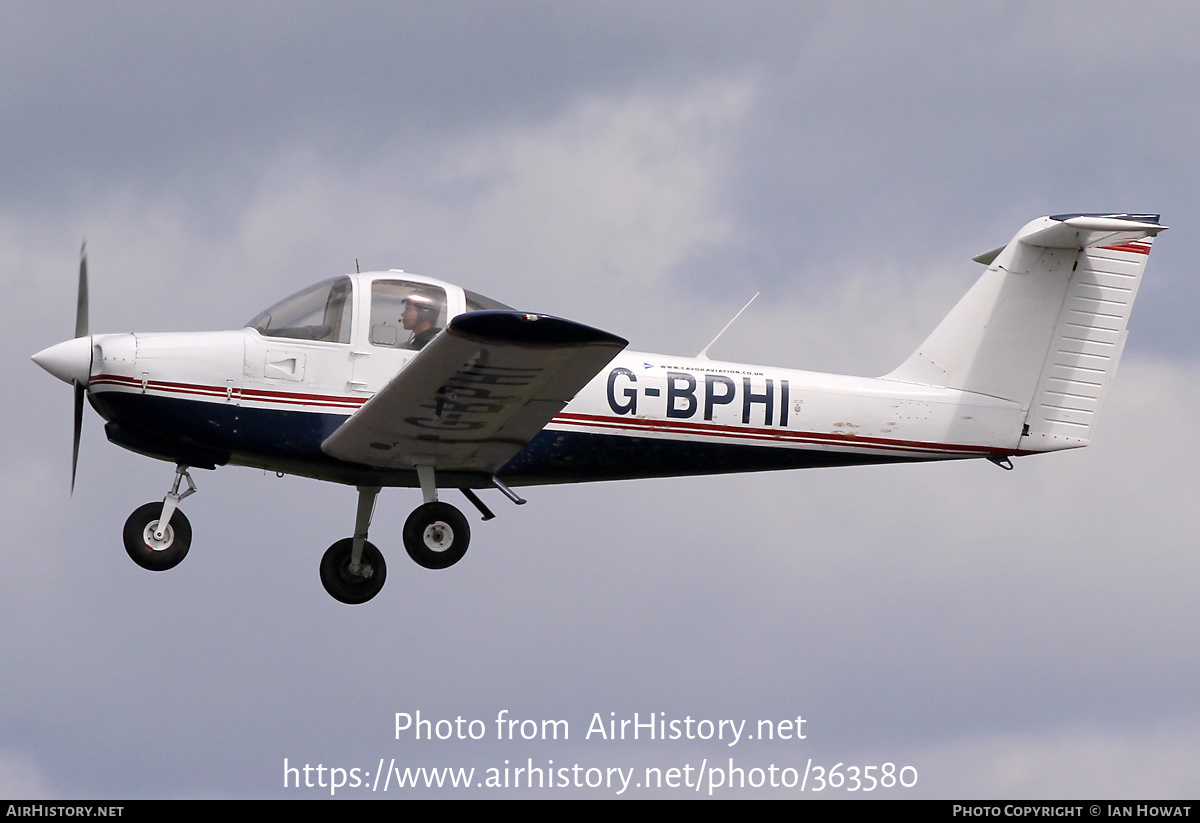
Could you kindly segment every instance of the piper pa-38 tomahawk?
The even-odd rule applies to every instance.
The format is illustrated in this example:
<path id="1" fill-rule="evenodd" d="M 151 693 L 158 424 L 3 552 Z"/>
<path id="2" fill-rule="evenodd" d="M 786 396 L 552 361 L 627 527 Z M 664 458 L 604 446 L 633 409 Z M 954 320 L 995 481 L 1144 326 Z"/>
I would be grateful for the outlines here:
<path id="1" fill-rule="evenodd" d="M 85 396 L 102 416 L 110 442 L 177 466 L 166 498 L 137 508 L 124 526 L 124 544 L 134 561 L 148 570 L 168 570 L 184 559 L 191 543 L 191 526 L 177 504 L 196 490 L 188 469 L 236 464 L 357 486 L 359 496 L 353 536 L 335 542 L 319 565 L 323 585 L 337 601 L 361 604 L 381 591 L 387 571 L 382 553 L 366 539 L 378 491 L 384 486 L 417 487 L 425 500 L 406 520 L 402 540 L 410 557 L 425 568 L 448 568 L 464 556 L 471 535 L 467 519 L 438 492 L 458 488 L 487 521 L 493 515 L 475 491 L 490 487 L 523 504 L 514 487 L 539 484 L 981 457 L 1011 469 L 1011 457 L 1088 445 L 1103 392 L 1114 375 L 1126 337 L 1127 322 L 1154 236 L 1164 229 L 1154 214 L 1063 214 L 1030 221 L 1006 246 L 976 257 L 988 270 L 917 350 L 894 371 L 876 379 L 710 361 L 705 353 L 691 358 L 623 351 L 628 341 L 606 332 L 552 316 L 522 312 L 448 283 L 398 271 L 339 276 L 295 294 L 254 317 L 244 329 L 209 333 L 91 334 L 88 330 L 86 256 L 81 261 L 75 337 L 33 355 L 38 365 L 75 387 L 73 483 Z"/>

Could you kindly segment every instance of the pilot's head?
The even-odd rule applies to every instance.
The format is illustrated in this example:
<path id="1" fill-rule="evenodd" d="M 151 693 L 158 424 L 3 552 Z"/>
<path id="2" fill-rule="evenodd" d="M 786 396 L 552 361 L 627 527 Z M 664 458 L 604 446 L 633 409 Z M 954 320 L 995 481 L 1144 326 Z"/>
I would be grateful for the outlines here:
<path id="1" fill-rule="evenodd" d="M 426 295 L 415 293 L 408 296 L 404 302 L 404 307 L 401 318 L 404 328 L 410 331 L 419 332 L 433 327 L 436 322 L 439 312 L 439 306 L 436 301 Z"/>

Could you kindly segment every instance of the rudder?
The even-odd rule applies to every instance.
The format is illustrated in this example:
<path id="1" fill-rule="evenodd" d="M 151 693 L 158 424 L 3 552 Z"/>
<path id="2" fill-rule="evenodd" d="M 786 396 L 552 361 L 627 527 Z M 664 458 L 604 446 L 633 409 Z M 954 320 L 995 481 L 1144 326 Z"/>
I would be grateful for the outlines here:
<path id="1" fill-rule="evenodd" d="M 1024 451 L 1046 451 L 1087 445 L 1105 390 L 1115 375 L 1127 336 L 1129 318 L 1154 237 L 1147 236 L 1100 247 L 1084 248 L 1078 252 L 1076 266 L 1055 325 L 1052 340 L 1028 413 L 1019 448 Z"/>

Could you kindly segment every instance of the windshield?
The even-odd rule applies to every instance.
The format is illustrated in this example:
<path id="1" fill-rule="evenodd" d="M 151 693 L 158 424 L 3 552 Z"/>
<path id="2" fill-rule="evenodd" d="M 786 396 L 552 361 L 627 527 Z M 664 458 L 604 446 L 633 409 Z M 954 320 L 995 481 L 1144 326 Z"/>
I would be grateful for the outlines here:
<path id="1" fill-rule="evenodd" d="M 350 342 L 351 310 L 351 280 L 347 277 L 340 277 L 320 283 L 283 300 L 251 319 L 246 326 L 256 329 L 265 336 L 342 343 Z"/>

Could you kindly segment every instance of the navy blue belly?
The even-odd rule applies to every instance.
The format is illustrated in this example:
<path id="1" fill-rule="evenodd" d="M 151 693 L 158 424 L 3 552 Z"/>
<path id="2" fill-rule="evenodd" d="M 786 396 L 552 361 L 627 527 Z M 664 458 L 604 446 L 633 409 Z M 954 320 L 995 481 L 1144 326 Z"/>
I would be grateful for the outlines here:
<path id="1" fill-rule="evenodd" d="M 551 430 L 543 430 L 498 473 L 507 482 L 522 485 L 731 473 L 916 461 L 920 458 L 751 445 Z"/>
<path id="2" fill-rule="evenodd" d="M 89 395 L 93 407 L 110 422 L 106 429 L 112 442 L 151 457 L 202 467 L 233 463 L 357 485 L 417 486 L 414 471 L 379 469 L 339 461 L 321 452 L 320 444 L 347 419 L 349 415 L 258 408 L 108 390 Z M 750 445 L 553 430 L 543 430 L 497 474 L 512 485 L 526 485 L 743 472 L 913 461 L 917 458 Z M 439 486 L 486 487 L 491 479 L 481 474 L 441 472 Z"/>

